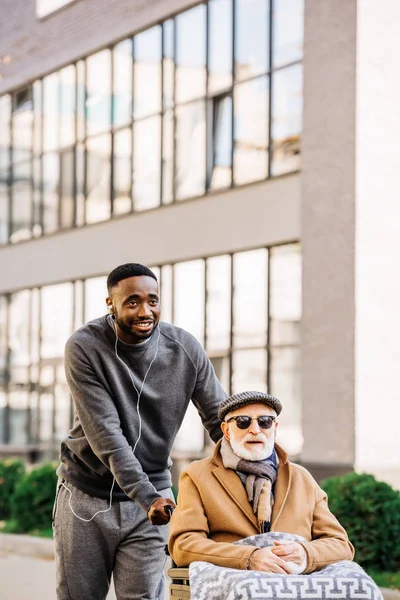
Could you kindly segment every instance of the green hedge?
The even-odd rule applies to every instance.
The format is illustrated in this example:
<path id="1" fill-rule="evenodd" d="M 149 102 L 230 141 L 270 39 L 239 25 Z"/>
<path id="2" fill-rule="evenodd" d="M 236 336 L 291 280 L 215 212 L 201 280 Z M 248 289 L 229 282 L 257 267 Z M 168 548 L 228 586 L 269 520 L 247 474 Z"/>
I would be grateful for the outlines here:
<path id="1" fill-rule="evenodd" d="M 346 530 L 350 540 L 356 549 L 355 560 L 366 569 L 375 569 L 379 571 L 397 571 L 400 567 L 400 493 L 387 484 L 376 480 L 372 475 L 365 474 L 350 473 L 342 477 L 328 478 L 321 482 L 321 487 L 328 493 L 329 507 Z"/>
<path id="2" fill-rule="evenodd" d="M 0 461 L 0 520 L 4 520 L 9 519 L 11 514 L 12 498 L 16 486 L 25 474 L 25 467 L 23 461 L 18 459 L 6 459 Z"/>

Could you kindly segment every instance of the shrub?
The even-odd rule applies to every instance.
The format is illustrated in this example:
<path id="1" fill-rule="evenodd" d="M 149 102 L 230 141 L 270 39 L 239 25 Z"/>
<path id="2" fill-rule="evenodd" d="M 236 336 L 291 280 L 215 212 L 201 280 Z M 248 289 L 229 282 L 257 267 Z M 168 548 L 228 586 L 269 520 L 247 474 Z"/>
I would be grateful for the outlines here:
<path id="1" fill-rule="evenodd" d="M 6 459 L 0 461 L 0 520 L 4 520 L 10 518 L 11 508 L 11 498 L 17 484 L 25 474 L 25 466 L 21 459 Z"/>
<path id="2" fill-rule="evenodd" d="M 52 463 L 46 463 L 26 474 L 17 485 L 12 498 L 12 504 L 11 517 L 13 521 L 13 528 L 15 532 L 26 533 L 35 530 L 47 529 L 51 527 L 52 508 L 54 503 L 57 479 L 56 470 L 56 465 Z"/>
<path id="3" fill-rule="evenodd" d="M 372 475 L 365 474 L 350 473 L 342 477 L 328 478 L 321 482 L 321 487 L 327 492 L 329 500 L 329 507 L 346 530 L 350 540 L 356 549 L 355 560 L 366 569 L 375 569 L 383 571 L 396 571 L 400 566 L 400 493 L 396 491 L 388 484 L 376 480 Z"/>

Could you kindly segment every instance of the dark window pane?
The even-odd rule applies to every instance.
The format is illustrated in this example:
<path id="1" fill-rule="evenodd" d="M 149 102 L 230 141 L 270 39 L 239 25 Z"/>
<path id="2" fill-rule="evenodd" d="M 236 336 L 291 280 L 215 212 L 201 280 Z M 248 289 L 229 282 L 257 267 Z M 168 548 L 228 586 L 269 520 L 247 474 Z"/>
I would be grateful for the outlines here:
<path id="1" fill-rule="evenodd" d="M 89 57 L 86 61 L 87 95 L 86 103 L 87 131 L 88 135 L 104 131 L 110 127 L 111 115 L 111 54 L 109 50 L 104 50 Z"/>
<path id="2" fill-rule="evenodd" d="M 205 164 L 206 160 L 205 145 L 205 133 L 206 129 L 205 120 L 205 105 L 204 101 L 199 101 L 177 108 L 176 113 L 176 195 L 177 199 L 181 199 L 204 194 L 205 188 Z"/>
<path id="3" fill-rule="evenodd" d="M 161 108 L 161 75 L 162 41 L 161 34 L 162 30 L 160 26 L 156 26 L 139 34 L 134 37 L 134 100 L 133 105 L 134 117 L 137 118 L 160 112 Z"/>
<path id="4" fill-rule="evenodd" d="M 114 191 L 113 214 L 117 215 L 127 213 L 132 210 L 131 192 L 132 174 L 132 129 L 128 128 L 115 133 L 114 138 Z"/>
<path id="5" fill-rule="evenodd" d="M 267 251 L 262 249 L 234 254 L 234 291 L 233 304 L 234 312 L 233 323 L 234 345 L 238 347 L 246 347 L 266 345 L 268 300 L 267 287 L 267 274 L 268 270 L 267 259 Z"/>
<path id="6" fill-rule="evenodd" d="M 269 133 L 268 122 L 269 84 L 268 77 L 262 77 L 235 87 L 235 133 L 234 156 L 234 179 L 236 184 L 242 184 L 266 178 L 268 174 L 268 137 Z"/>
<path id="7" fill-rule="evenodd" d="M 110 191 L 110 154 L 111 146 L 110 135 L 106 134 L 87 141 L 87 189 L 86 212 L 86 223 L 93 223 L 109 219 L 111 214 Z"/>
<path id="8" fill-rule="evenodd" d="M 32 214 L 32 205 L 31 168 L 32 170 L 31 162 L 15 164 L 13 169 L 12 200 L 12 227 L 11 242 L 17 242 L 31 238 Z"/>
<path id="9" fill-rule="evenodd" d="M 270 266 L 270 308 L 271 330 L 270 343 L 273 345 L 300 344 L 301 300 L 301 255 L 299 246 L 295 243 L 278 247 L 271 249 Z"/>
<path id="10" fill-rule="evenodd" d="M 278 175 L 299 169 L 301 165 L 301 139 L 302 125 L 303 91 L 302 65 L 295 65 L 286 69 L 279 70 L 273 74 L 272 123 L 272 134 L 273 152 L 271 169 L 272 175 Z"/>
<path id="11" fill-rule="evenodd" d="M 163 118 L 163 148 L 162 167 L 163 171 L 162 190 L 162 202 L 166 204 L 173 202 L 173 181 L 174 149 L 174 116 L 172 111 L 167 111 Z"/>
<path id="12" fill-rule="evenodd" d="M 200 97 L 205 96 L 206 72 L 206 9 L 205 5 L 200 5 L 192 9 L 181 14 L 176 17 L 176 33 L 177 37 L 176 54 L 176 102 L 179 103 Z"/>
<path id="13" fill-rule="evenodd" d="M 59 197 L 59 155 L 55 153 L 51 153 L 43 156 L 43 217 L 44 233 L 52 233 L 58 229 Z"/>
<path id="14" fill-rule="evenodd" d="M 278 67 L 301 59 L 303 55 L 304 14 L 304 0 L 273 0 L 273 21 L 272 25 L 273 31 L 273 47 L 272 51 L 273 61 L 273 66 Z"/>
<path id="15" fill-rule="evenodd" d="M 76 100 L 75 96 L 76 90 L 76 79 L 75 66 L 72 65 L 65 68 L 60 71 L 60 146 L 63 147 L 71 145 L 75 142 L 75 128 Z"/>
<path id="16" fill-rule="evenodd" d="M 232 81 L 232 0 L 210 0 L 209 5 L 209 63 L 208 67 L 209 71 L 208 90 L 210 94 L 224 90 L 230 86 Z"/>
<path id="17" fill-rule="evenodd" d="M 174 21 L 171 19 L 164 22 L 163 26 L 164 32 L 163 63 L 163 104 L 164 108 L 171 108 L 174 101 L 174 66 L 175 68 L 174 59 Z"/>
<path id="18" fill-rule="evenodd" d="M 212 111 L 212 134 L 210 142 L 209 161 L 209 170 L 208 179 L 210 188 L 215 189 L 222 188 L 230 186 L 231 182 L 232 142 L 232 99 L 230 95 L 223 97 L 217 97 L 210 101 L 210 111 Z"/>
<path id="19" fill-rule="evenodd" d="M 134 145 L 133 154 L 133 198 L 135 210 L 142 210 L 157 207 L 160 203 L 160 178 L 161 156 L 161 117 L 153 117 L 145 120 L 135 122 L 133 140 Z"/>
<path id="20" fill-rule="evenodd" d="M 243 80 L 266 72 L 269 67 L 269 0 L 236 0 L 236 9 L 235 20 L 236 26 L 235 49 L 235 74 L 237 80 Z"/>
<path id="21" fill-rule="evenodd" d="M 44 115 L 43 126 L 43 150 L 46 151 L 57 149 L 59 144 L 59 73 L 53 73 L 43 79 L 43 111 Z"/>
<path id="22" fill-rule="evenodd" d="M 245 391 L 254 390 L 263 392 L 267 392 L 267 352 L 263 349 L 257 349 L 253 350 L 244 350 L 232 352 L 232 393 L 237 393 Z"/>
<path id="23" fill-rule="evenodd" d="M 117 126 L 129 123 L 132 117 L 132 40 L 128 39 L 116 45 L 113 51 L 114 70 L 113 77 L 114 77 L 113 90 L 114 95 L 113 100 L 113 123 Z"/>
<path id="24" fill-rule="evenodd" d="M 60 157 L 61 165 L 60 190 L 60 210 L 61 228 L 72 228 L 74 225 L 75 214 L 74 199 L 74 169 L 75 153 L 73 148 L 71 148 L 62 152 Z"/>

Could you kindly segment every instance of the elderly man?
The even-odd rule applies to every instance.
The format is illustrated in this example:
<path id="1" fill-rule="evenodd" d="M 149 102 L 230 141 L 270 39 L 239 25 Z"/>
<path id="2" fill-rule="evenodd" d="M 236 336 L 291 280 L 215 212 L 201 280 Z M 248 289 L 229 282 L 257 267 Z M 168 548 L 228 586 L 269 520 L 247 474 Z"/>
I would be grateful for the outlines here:
<path id="1" fill-rule="evenodd" d="M 213 456 L 193 463 L 182 474 L 180 479 L 178 505 L 171 520 L 169 550 L 174 561 L 180 566 L 186 566 L 195 561 L 206 561 L 222 567 L 254 570 L 284 574 L 297 573 L 310 573 L 334 562 L 353 559 L 354 550 L 343 527 L 329 510 L 326 495 L 308 471 L 296 464 L 289 462 L 287 454 L 275 441 L 282 405 L 278 399 L 268 394 L 256 392 L 244 392 L 229 397 L 220 404 L 218 415 L 222 422 L 223 438 L 216 446 Z M 296 534 L 305 538 L 305 542 L 274 543 L 273 547 L 259 548 L 248 545 L 236 545 L 235 541 L 269 531 Z"/>

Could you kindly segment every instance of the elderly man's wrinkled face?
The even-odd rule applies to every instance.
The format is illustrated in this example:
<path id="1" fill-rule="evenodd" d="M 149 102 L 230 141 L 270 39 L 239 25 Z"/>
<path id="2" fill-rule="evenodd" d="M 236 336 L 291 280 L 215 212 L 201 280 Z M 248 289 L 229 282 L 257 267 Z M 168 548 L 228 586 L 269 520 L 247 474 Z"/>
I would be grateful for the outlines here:
<path id="1" fill-rule="evenodd" d="M 221 425 L 225 438 L 229 441 L 235 454 L 246 460 L 255 461 L 263 460 L 269 457 L 273 451 L 277 428 L 276 413 L 273 408 L 262 404 L 251 404 L 231 412 L 225 417 L 224 421 Z M 244 416 L 251 417 L 250 425 L 246 428 L 242 429 L 237 425 L 243 426 L 247 424 L 245 419 L 233 419 Z M 271 419 L 263 419 L 256 421 L 260 417 L 270 417 L 274 418 L 271 424 Z M 264 428 L 259 426 L 264 425 L 272 424 L 270 428 Z"/>

